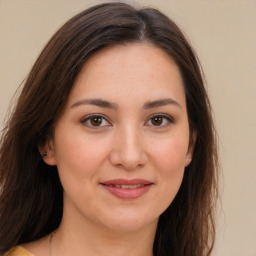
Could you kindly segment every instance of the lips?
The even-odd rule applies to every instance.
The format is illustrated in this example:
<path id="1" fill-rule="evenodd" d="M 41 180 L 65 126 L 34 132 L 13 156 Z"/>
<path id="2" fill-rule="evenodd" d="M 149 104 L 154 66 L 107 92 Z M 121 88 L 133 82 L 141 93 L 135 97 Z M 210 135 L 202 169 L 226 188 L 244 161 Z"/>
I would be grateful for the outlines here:
<path id="1" fill-rule="evenodd" d="M 135 185 L 127 185 L 119 184 L 115 185 L 109 184 L 111 185 L 105 185 L 107 186 L 119 188 L 126 189 L 131 189 L 140 188 L 138 187 L 146 186 L 141 184 Z"/>
<path id="2" fill-rule="evenodd" d="M 153 183 L 147 180 L 141 179 L 125 180 L 127 179 L 117 179 L 113 180 L 105 181 L 99 184 L 105 188 L 105 189 L 113 195 L 119 198 L 126 199 L 135 199 L 142 196 L 143 195 L 150 189 L 153 184 Z"/>

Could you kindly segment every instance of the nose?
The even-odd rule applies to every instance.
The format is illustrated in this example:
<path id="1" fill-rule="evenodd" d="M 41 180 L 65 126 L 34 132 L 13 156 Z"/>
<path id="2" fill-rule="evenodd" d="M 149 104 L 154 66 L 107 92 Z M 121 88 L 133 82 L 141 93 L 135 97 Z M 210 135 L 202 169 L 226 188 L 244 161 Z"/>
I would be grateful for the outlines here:
<path id="1" fill-rule="evenodd" d="M 142 137 L 138 129 L 131 127 L 126 127 L 115 134 L 115 136 L 110 154 L 110 161 L 114 166 L 121 167 L 127 170 L 132 170 L 143 167 L 146 163 L 148 159 L 145 148 L 142 141 Z"/>

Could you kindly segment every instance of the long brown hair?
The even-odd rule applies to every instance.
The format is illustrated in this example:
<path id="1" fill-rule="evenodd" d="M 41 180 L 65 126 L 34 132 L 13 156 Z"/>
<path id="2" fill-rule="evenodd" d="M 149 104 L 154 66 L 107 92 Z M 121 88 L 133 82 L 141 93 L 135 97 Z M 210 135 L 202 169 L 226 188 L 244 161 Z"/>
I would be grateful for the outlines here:
<path id="1" fill-rule="evenodd" d="M 71 19 L 59 29 L 45 47 L 35 63 L 26 81 L 12 113 L 2 133 L 0 148 L 0 253 L 4 253 L 13 246 L 38 239 L 48 234 L 58 227 L 61 221 L 63 204 L 63 192 L 56 167 L 46 165 L 39 154 L 38 146 L 46 141 L 53 133 L 55 124 L 62 113 L 75 80 L 83 65 L 94 53 L 107 46 L 136 42 L 145 42 L 150 43 L 164 50 L 178 64 L 183 80 L 190 128 L 190 132 L 197 134 L 192 162 L 185 170 L 184 178 L 178 194 L 168 208 L 160 217 L 154 244 L 154 256 L 174 255 L 189 256 L 201 256 L 210 255 L 213 245 L 215 236 L 214 217 L 214 209 L 217 193 L 217 162 L 216 137 L 212 118 L 211 109 L 205 87 L 201 69 L 197 57 L 183 34 L 174 22 L 159 11 L 152 8 L 145 8 L 137 9 L 127 4 L 114 2 L 102 4 L 92 7 L 80 13 Z"/>

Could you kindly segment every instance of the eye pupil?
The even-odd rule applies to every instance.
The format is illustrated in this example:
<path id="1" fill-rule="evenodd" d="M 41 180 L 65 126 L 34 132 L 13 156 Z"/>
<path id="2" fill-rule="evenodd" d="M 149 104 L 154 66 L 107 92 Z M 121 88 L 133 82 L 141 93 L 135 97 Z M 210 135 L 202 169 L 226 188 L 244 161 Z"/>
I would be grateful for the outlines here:
<path id="1" fill-rule="evenodd" d="M 98 126 L 102 124 L 102 118 L 100 117 L 95 117 L 91 118 L 91 124 L 94 126 Z"/>
<path id="2" fill-rule="evenodd" d="M 161 117 L 153 117 L 152 120 L 152 124 L 156 126 L 158 126 L 162 124 L 163 120 L 163 118 Z"/>

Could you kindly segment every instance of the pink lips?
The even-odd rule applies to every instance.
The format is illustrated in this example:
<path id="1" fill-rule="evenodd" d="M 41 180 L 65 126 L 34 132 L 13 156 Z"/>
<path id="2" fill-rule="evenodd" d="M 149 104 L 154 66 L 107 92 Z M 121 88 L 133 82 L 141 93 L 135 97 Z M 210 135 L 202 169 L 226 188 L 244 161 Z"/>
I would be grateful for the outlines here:
<path id="1" fill-rule="evenodd" d="M 116 180 L 112 180 L 101 182 L 100 184 L 107 190 L 112 194 L 120 198 L 125 199 L 134 199 L 139 197 L 146 193 L 150 188 L 153 184 L 153 183 L 147 180 L 141 179 L 125 180 L 127 179 L 114 179 Z"/>

